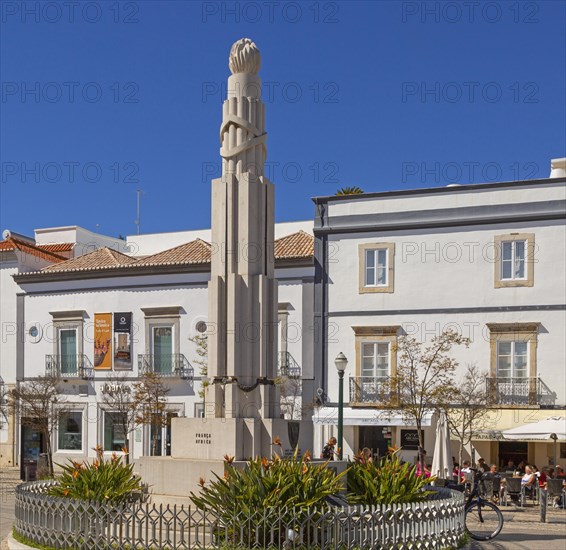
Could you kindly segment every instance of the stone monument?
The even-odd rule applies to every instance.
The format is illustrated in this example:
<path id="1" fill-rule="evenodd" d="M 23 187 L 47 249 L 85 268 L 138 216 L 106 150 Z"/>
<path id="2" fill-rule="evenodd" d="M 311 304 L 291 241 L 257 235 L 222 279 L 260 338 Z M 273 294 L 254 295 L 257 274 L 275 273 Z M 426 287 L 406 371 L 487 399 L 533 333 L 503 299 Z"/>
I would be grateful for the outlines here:
<path id="1" fill-rule="evenodd" d="M 240 461 L 257 456 L 271 456 L 273 452 L 290 455 L 297 446 L 301 452 L 312 449 L 312 421 L 290 421 L 280 418 L 279 393 L 274 383 L 277 376 L 277 285 L 274 275 L 274 185 L 263 175 L 266 156 L 265 107 L 261 98 L 261 81 L 258 75 L 261 63 L 260 51 L 250 39 L 244 38 L 232 45 L 228 64 L 232 73 L 229 77 L 220 134 L 222 165 L 222 177 L 212 181 L 212 248 L 211 279 L 208 289 L 208 385 L 205 391 L 205 418 L 177 418 L 172 421 L 172 460 L 188 459 L 193 465 L 192 470 L 202 472 L 198 460 L 210 465 L 227 454 Z"/>

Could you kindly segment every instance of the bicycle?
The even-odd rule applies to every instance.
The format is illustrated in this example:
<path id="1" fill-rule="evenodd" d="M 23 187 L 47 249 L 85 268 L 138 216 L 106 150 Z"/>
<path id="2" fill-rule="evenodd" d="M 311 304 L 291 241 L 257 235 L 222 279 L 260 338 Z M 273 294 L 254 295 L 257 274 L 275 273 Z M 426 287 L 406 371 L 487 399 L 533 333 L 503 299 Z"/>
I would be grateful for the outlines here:
<path id="1" fill-rule="evenodd" d="M 475 471 L 474 473 L 473 486 L 465 505 L 465 526 L 472 539 L 480 541 L 485 541 L 493 539 L 501 532 L 504 521 L 502 513 L 496 505 L 482 497 L 479 487 L 480 480 L 487 474 Z"/>

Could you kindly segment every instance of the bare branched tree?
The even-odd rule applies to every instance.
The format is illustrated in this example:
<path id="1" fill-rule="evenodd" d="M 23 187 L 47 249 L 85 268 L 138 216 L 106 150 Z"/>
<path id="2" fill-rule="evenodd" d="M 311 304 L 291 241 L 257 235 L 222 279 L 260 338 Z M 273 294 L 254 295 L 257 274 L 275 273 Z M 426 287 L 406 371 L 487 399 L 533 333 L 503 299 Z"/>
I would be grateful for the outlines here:
<path id="1" fill-rule="evenodd" d="M 145 372 L 142 377 L 141 380 L 133 384 L 133 391 L 132 408 L 135 412 L 135 423 L 139 425 L 151 425 L 153 434 L 152 439 L 151 455 L 156 455 L 158 442 L 157 431 L 163 427 L 167 426 L 168 420 L 165 414 L 166 408 L 166 397 L 170 390 L 164 386 L 163 382 L 160 376 L 153 372 Z"/>
<path id="2" fill-rule="evenodd" d="M 49 476 L 54 476 L 52 440 L 54 431 L 59 417 L 64 411 L 63 403 L 65 399 L 58 389 L 60 378 L 52 375 L 45 375 L 22 382 L 8 393 L 8 407 L 11 414 L 15 417 L 19 417 L 21 425 L 39 432 L 42 436 L 48 460 L 48 470 Z"/>
<path id="3" fill-rule="evenodd" d="M 464 447 L 470 443 L 477 435 L 481 431 L 485 429 L 489 412 L 488 405 L 488 397 L 485 385 L 485 374 L 480 371 L 476 364 L 468 364 L 463 377 L 455 389 L 451 405 L 445 408 L 450 431 L 459 442 L 459 456 L 458 463 L 462 465 L 462 456 Z"/>
<path id="4" fill-rule="evenodd" d="M 109 412 L 114 414 L 114 419 L 119 423 L 125 438 L 124 448 L 125 460 L 128 465 L 129 461 L 129 434 L 134 431 L 136 424 L 136 418 L 138 414 L 138 404 L 134 400 L 134 394 L 132 386 L 127 377 L 119 373 L 109 376 L 108 383 L 102 394 L 101 402 L 107 407 Z"/>
<path id="5" fill-rule="evenodd" d="M 303 417 L 302 396 L 302 384 L 300 378 L 281 376 L 275 380 L 275 384 L 279 388 L 280 396 L 280 401 L 281 411 L 286 419 L 293 420 L 299 420 Z"/>
<path id="6" fill-rule="evenodd" d="M 188 339 L 196 345 L 196 354 L 199 357 L 192 362 L 198 365 L 201 377 L 206 377 L 208 372 L 208 344 L 207 333 L 198 334 Z M 201 389 L 197 392 L 200 398 L 204 399 L 205 393 L 205 384 L 201 383 Z"/>
<path id="7" fill-rule="evenodd" d="M 400 337 L 393 351 L 397 353 L 397 371 L 384 386 L 382 399 L 389 409 L 399 411 L 407 424 L 416 425 L 419 443 L 419 462 L 424 469 L 423 437 L 422 428 L 425 415 L 445 407 L 453 400 L 455 388 L 454 373 L 459 363 L 449 355 L 455 345 L 469 345 L 469 339 L 452 330 L 448 330 L 433 338 L 427 346 L 412 337 L 406 336 Z"/>

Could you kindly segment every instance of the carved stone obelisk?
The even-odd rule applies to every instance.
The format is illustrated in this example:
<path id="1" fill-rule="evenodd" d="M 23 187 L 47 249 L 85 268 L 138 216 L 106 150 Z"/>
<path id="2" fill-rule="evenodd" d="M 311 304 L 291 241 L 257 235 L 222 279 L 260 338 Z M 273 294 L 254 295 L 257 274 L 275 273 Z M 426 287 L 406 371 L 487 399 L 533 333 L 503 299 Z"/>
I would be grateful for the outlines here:
<path id="1" fill-rule="evenodd" d="M 227 454 L 240 461 L 259 455 L 270 456 L 274 452 L 289 454 L 297 447 L 303 451 L 312 448 L 312 421 L 288 421 L 280 418 L 278 392 L 274 382 L 277 376 L 277 285 L 274 276 L 274 185 L 263 175 L 266 153 L 265 108 L 261 98 L 261 81 L 258 74 L 261 63 L 260 51 L 250 39 L 241 39 L 232 46 L 228 63 L 231 71 L 220 131 L 222 177 L 212 181 L 212 249 L 211 278 L 208 289 L 209 312 L 208 323 L 208 385 L 205 391 L 205 418 L 177 418 L 172 420 L 172 458 L 185 460 L 169 462 L 167 467 L 183 468 L 183 475 L 195 481 L 208 470 L 222 468 L 222 455 Z M 276 437 L 281 444 L 274 447 L 273 442 Z"/>
<path id="2" fill-rule="evenodd" d="M 229 66 L 232 73 L 228 80 L 228 94 L 223 106 L 223 117 L 220 133 L 222 165 L 222 178 L 212 181 L 212 238 L 213 248 L 209 294 L 208 376 L 213 383 L 206 390 L 205 415 L 212 418 L 277 418 L 279 414 L 278 402 L 273 381 L 276 377 L 277 291 L 274 275 L 274 185 L 263 175 L 266 155 L 265 109 L 261 97 L 261 82 L 258 73 L 261 62 L 259 50 L 250 39 L 241 39 L 233 45 L 230 53 Z"/>

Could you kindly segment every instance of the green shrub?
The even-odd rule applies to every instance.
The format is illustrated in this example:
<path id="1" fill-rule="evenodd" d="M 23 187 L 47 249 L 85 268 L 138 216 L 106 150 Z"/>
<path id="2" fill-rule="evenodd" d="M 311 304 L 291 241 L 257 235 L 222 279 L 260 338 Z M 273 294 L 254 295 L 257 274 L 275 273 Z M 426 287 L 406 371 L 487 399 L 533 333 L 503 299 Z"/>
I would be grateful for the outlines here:
<path id="1" fill-rule="evenodd" d="M 275 453 L 271 459 L 259 457 L 249 461 L 245 467 L 241 469 L 232 466 L 233 457 L 225 456 L 225 473 L 223 478 L 215 474 L 216 479 L 207 483 L 202 478 L 200 482 L 201 488 L 199 496 L 191 492 L 191 499 L 198 508 L 212 512 L 219 518 L 221 527 L 218 534 L 221 540 L 226 535 L 225 543 L 234 540 L 241 542 L 241 524 L 246 523 L 245 535 L 246 540 L 268 540 L 272 535 L 282 540 L 286 537 L 286 528 L 297 522 L 305 521 L 308 513 L 313 519 L 324 504 L 326 497 L 339 493 L 343 488 L 342 480 L 344 473 L 338 475 L 324 464 L 312 464 L 309 453 L 299 459 L 296 450 L 292 457 L 281 458 Z M 269 513 L 269 509 L 277 509 L 278 522 L 274 525 Z M 308 535 L 314 537 L 315 533 Z"/>
<path id="2" fill-rule="evenodd" d="M 398 455 L 398 451 L 394 451 L 376 462 L 367 461 L 361 453 L 355 457 L 354 462 L 350 464 L 347 477 L 348 483 L 348 499 L 351 504 L 373 505 L 382 504 L 396 504 L 426 501 L 433 491 L 423 489 L 434 479 L 416 475 L 416 467 L 401 461 Z"/>
<path id="3" fill-rule="evenodd" d="M 103 503 L 118 504 L 131 500 L 135 492 L 141 491 L 141 479 L 133 473 L 133 465 L 124 464 L 121 459 L 114 453 L 108 461 L 103 458 L 103 451 L 102 447 L 96 447 L 97 457 L 93 463 L 81 463 L 74 461 L 62 466 L 63 473 L 55 479 L 58 484 L 48 489 L 48 495 Z"/>

